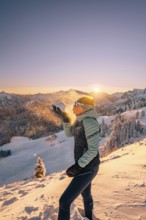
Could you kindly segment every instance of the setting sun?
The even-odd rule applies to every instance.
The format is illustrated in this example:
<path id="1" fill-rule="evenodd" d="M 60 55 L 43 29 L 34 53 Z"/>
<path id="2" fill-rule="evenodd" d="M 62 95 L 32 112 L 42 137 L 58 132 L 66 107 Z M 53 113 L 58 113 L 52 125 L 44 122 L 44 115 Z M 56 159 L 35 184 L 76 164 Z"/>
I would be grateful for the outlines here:
<path id="1" fill-rule="evenodd" d="M 100 88 L 98 87 L 96 87 L 92 90 L 96 93 L 100 92 Z"/>

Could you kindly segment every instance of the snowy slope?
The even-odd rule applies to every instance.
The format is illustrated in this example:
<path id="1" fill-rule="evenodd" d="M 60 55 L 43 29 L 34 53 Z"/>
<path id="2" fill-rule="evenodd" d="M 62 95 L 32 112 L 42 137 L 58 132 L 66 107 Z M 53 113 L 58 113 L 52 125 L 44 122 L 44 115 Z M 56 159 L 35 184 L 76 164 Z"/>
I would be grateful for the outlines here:
<path id="1" fill-rule="evenodd" d="M 22 137 L 13 137 L 11 143 L 2 146 L 1 149 L 6 150 L 11 149 L 12 155 L 6 158 L 0 159 L 0 219 L 9 220 L 14 220 L 21 219 L 25 220 L 29 219 L 42 220 L 57 220 L 58 202 L 60 196 L 69 183 L 71 179 L 66 176 L 65 171 L 68 167 L 74 163 L 73 156 L 73 147 L 74 143 L 73 138 L 67 138 L 63 131 L 55 134 L 54 138 L 51 136 L 34 140 Z M 99 172 L 93 182 L 93 194 L 95 203 L 94 210 L 94 214 L 101 220 L 146 220 L 146 158 L 146 139 L 141 141 L 120 149 L 101 159 L 101 164 Z M 47 172 L 47 176 L 43 179 L 37 180 L 33 177 L 37 156 L 42 156 Z M 71 208 L 71 220 L 87 220 L 82 213 L 83 206 L 81 196 L 74 203 Z M 138 110 L 139 114 L 139 118 L 142 123 L 146 124 L 146 116 L 141 118 L 142 110 L 146 111 L 146 107 L 140 109 L 128 111 L 122 114 L 124 117 L 131 118 L 135 116 Z M 108 117 L 104 116 L 97 119 L 101 124 L 103 117 L 106 124 L 110 125 L 116 116 L 112 116 Z M 104 144 L 104 138 L 100 141 Z"/>
<path id="2" fill-rule="evenodd" d="M 34 172 L 34 167 L 38 156 L 42 157 L 47 168 L 47 174 L 57 172 L 65 169 L 74 162 L 73 155 L 73 150 L 74 142 L 73 138 L 67 138 L 63 130 L 62 132 L 56 133 L 56 138 L 57 139 L 53 140 L 51 135 L 47 137 L 40 138 L 35 140 L 30 140 L 24 137 L 13 137 L 11 142 L 2 146 L 0 150 L 6 150 L 10 149 L 12 151 L 12 155 L 6 158 L 0 159 L 0 185 L 9 183 L 13 181 L 23 180 L 32 176 Z M 128 118 L 131 118 L 135 116 L 138 111 L 139 113 L 141 123 L 143 123 L 146 127 L 146 116 L 141 118 L 142 110 L 146 111 L 146 107 L 136 110 L 127 111 L 121 115 Z M 111 127 L 113 122 L 115 118 L 115 114 L 114 116 L 100 116 L 97 121 L 101 124 L 103 119 L 108 126 Z M 108 136 L 101 139 L 100 141 L 100 145 L 102 152 L 104 149 L 104 144 L 108 138 Z"/>
<path id="3" fill-rule="evenodd" d="M 13 138 L 11 143 L 4 145 L 0 148 L 3 150 L 11 149 L 12 153 L 12 155 L 3 159 L 0 159 L 0 185 L 9 183 L 13 181 L 16 181 L 31 177 L 33 175 L 34 171 L 34 167 L 38 156 L 41 156 L 43 159 L 47 169 L 47 174 L 62 170 L 73 163 L 73 138 L 67 138 L 64 133 L 63 131 L 56 134 L 56 136 L 57 136 L 55 140 L 51 140 L 51 136 L 34 140 L 29 140 L 28 138 L 20 137 L 15 137 Z"/>
<path id="4" fill-rule="evenodd" d="M 112 153 L 107 157 L 101 159 L 101 163 L 99 173 L 94 179 L 92 192 L 95 204 L 94 207 L 94 214 L 101 220 L 146 220 L 146 161 L 145 157 L 146 153 L 146 138 L 144 140 L 120 149 Z M 65 171 L 61 171 L 56 173 L 48 175 L 43 179 L 38 180 L 31 178 L 22 181 L 16 182 L 0 187 L 0 219 L 3 220 L 42 220 L 57 220 L 58 202 L 60 196 L 69 183 L 71 179 L 65 175 Z M 83 209 L 82 199 L 80 195 L 72 205 L 71 210 L 71 220 L 88 220 L 81 215 L 83 215 L 82 209 Z M 19 147 L 19 140 L 17 138 L 17 145 L 14 149 L 16 152 Z M 59 134 L 60 139 L 63 134 Z M 26 143 L 24 139 L 24 149 Z M 6 172 L 7 168 L 5 167 L 4 171 Z M 54 166 L 56 163 L 54 159 Z M 35 151 L 31 153 L 37 152 Z"/>

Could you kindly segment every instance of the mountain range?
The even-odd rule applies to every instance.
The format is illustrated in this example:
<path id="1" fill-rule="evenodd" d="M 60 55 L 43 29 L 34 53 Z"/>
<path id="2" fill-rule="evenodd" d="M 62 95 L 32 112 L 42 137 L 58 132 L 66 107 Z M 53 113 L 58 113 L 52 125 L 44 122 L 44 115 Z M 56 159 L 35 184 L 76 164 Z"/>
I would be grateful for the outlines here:
<path id="1" fill-rule="evenodd" d="M 9 142 L 13 136 L 23 136 L 28 137 L 34 139 L 46 136 L 55 132 L 62 130 L 62 125 L 60 119 L 54 114 L 50 108 L 51 105 L 57 102 L 62 101 L 67 105 L 67 110 L 70 114 L 74 121 L 74 116 L 72 110 L 72 106 L 74 102 L 79 98 L 83 96 L 90 96 L 94 97 L 95 101 L 95 107 L 97 111 L 99 116 L 108 116 L 113 115 L 124 112 L 128 110 L 137 109 L 141 107 L 146 106 L 146 89 L 134 89 L 134 90 L 121 93 L 108 94 L 106 93 L 97 93 L 93 92 L 89 93 L 72 89 L 66 91 L 60 91 L 52 93 L 44 94 L 27 95 L 11 94 L 3 92 L 0 92 L 0 146 L 4 144 Z"/>

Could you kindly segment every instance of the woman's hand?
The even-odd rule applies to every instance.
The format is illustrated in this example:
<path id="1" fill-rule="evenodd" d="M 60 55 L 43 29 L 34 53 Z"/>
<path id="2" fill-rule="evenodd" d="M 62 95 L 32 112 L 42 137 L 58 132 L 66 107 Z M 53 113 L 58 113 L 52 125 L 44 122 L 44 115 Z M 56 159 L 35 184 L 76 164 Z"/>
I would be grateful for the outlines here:
<path id="1" fill-rule="evenodd" d="M 78 164 L 79 163 L 76 163 L 70 167 L 66 170 L 66 174 L 70 177 L 74 177 L 79 174 L 82 169 Z"/>
<path id="2" fill-rule="evenodd" d="M 66 112 L 62 112 L 58 106 L 57 108 L 54 104 L 52 107 L 53 107 L 53 111 L 64 121 L 62 122 L 70 122 L 70 120 L 68 114 Z"/>

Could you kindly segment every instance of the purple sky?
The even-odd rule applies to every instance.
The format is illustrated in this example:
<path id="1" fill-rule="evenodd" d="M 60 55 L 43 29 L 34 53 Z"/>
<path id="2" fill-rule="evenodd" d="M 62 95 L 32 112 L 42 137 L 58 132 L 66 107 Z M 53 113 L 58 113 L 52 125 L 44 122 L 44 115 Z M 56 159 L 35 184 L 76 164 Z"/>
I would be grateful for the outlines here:
<path id="1" fill-rule="evenodd" d="M 33 92 L 47 92 L 55 90 L 63 90 L 71 88 L 85 90 L 91 90 L 95 87 L 100 87 L 102 91 L 111 92 L 127 90 L 135 88 L 146 88 L 146 0 L 65 0 L 0 0 L 0 91 L 4 90 L 7 92 L 13 91 L 22 93 Z"/>

